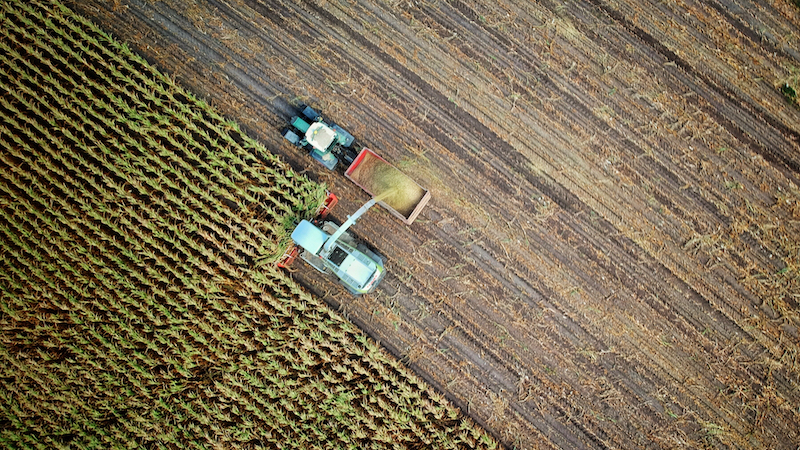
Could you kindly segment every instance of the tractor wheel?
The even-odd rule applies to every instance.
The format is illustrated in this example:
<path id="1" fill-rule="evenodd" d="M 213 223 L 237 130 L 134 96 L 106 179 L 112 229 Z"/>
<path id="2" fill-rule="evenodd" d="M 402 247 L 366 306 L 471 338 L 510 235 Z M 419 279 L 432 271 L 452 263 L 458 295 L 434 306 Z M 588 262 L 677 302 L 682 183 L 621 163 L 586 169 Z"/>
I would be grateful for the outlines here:
<path id="1" fill-rule="evenodd" d="M 301 105 L 301 110 L 303 115 L 307 118 L 313 122 L 317 120 L 320 116 L 320 114 L 310 107 L 306 105 Z"/>
<path id="2" fill-rule="evenodd" d="M 294 145 L 298 145 L 299 141 L 300 143 L 300 138 L 294 131 L 287 127 L 281 133 L 284 138 Z"/>

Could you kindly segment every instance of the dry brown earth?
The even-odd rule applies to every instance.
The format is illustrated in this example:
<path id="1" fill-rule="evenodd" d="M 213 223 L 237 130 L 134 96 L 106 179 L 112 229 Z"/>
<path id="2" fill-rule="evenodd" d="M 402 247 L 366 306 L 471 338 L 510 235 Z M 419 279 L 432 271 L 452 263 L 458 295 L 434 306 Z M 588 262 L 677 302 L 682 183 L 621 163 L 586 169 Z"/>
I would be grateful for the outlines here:
<path id="1" fill-rule="evenodd" d="M 294 276 L 337 308 L 493 432 L 508 448 L 797 448 L 800 443 L 800 374 L 798 370 L 800 278 L 800 109 L 785 100 L 780 87 L 800 90 L 800 8 L 790 0 L 633 1 L 417 0 L 257 1 L 231 0 L 87 1 L 74 6 L 237 121 L 296 167 L 329 184 L 342 200 L 334 214 L 341 220 L 369 198 L 340 174 L 331 173 L 281 140 L 279 131 L 298 102 L 308 102 L 431 191 L 434 199 L 410 228 L 380 209 L 370 211 L 355 230 L 388 257 L 389 274 L 376 294 L 355 299 L 302 266 Z"/>

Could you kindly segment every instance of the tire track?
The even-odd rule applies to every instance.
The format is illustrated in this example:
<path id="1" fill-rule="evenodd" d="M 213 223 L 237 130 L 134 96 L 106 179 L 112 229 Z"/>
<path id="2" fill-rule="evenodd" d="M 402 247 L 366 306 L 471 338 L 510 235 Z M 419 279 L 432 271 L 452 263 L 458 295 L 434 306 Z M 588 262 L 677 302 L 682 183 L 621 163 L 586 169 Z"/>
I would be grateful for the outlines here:
<path id="1" fill-rule="evenodd" d="M 800 63 L 800 54 L 794 49 L 777 45 L 773 36 L 767 36 L 760 34 L 754 29 L 742 18 L 738 18 L 733 14 L 728 12 L 725 8 L 733 10 L 739 13 L 745 13 L 748 11 L 739 7 L 735 2 L 729 1 L 725 1 L 716 0 L 704 4 L 714 9 L 718 14 L 725 18 L 727 23 L 734 27 L 737 31 L 750 40 L 753 48 L 758 48 L 758 43 L 765 47 L 769 53 L 778 53 L 786 57 L 794 60 Z"/>

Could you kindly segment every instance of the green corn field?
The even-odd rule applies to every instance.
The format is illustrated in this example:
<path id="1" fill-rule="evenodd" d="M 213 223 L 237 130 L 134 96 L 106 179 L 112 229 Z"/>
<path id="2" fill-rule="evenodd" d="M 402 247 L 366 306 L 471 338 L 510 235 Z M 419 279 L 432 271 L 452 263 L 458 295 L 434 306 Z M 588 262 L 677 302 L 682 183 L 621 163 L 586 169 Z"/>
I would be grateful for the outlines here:
<path id="1" fill-rule="evenodd" d="M 273 264 L 290 243 L 289 232 L 298 220 L 312 216 L 325 195 L 325 187 L 304 178 L 212 109 L 92 24 L 56 1 L 0 1 L 0 341 L 0 447 L 9 449 L 90 448 L 495 448 L 496 442 L 463 414 L 324 303 L 308 295 Z"/>

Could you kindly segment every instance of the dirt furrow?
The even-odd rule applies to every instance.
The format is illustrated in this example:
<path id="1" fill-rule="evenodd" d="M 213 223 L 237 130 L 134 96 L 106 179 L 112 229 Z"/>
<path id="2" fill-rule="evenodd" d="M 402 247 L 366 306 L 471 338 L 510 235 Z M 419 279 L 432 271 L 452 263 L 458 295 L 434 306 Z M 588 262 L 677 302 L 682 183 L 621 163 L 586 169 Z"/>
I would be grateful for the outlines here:
<path id="1" fill-rule="evenodd" d="M 601 10 L 648 46 L 666 62 L 675 64 L 685 75 L 679 71 L 672 72 L 680 81 L 676 84 L 687 87 L 708 103 L 698 105 L 703 111 L 712 116 L 740 141 L 757 151 L 796 184 L 800 182 L 800 162 L 796 157 L 796 150 L 800 142 L 800 134 L 774 117 L 745 96 L 736 93 L 730 84 L 711 73 L 701 72 L 683 58 L 679 56 L 647 31 L 628 20 L 624 14 L 601 0 L 590 0 L 593 5 Z"/>

